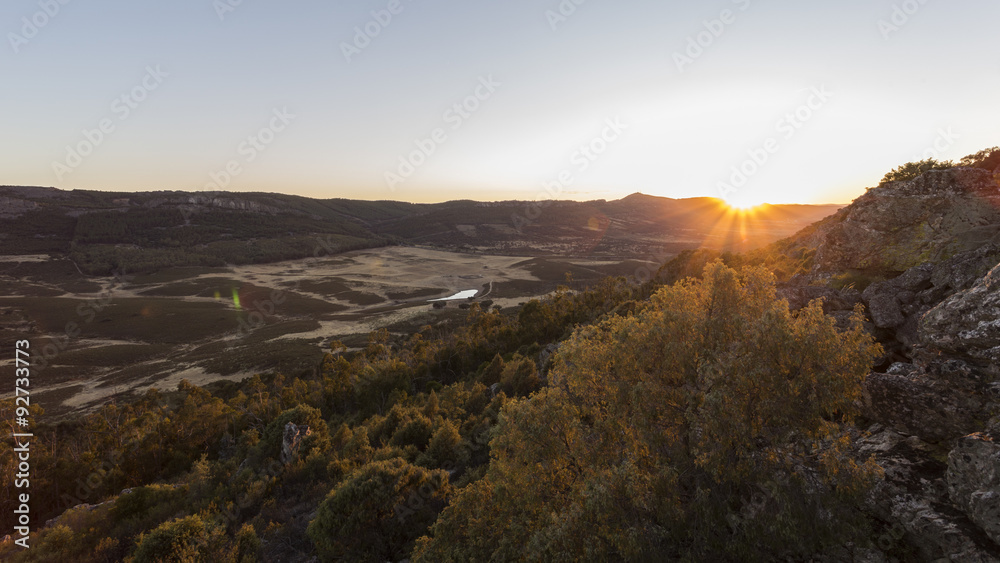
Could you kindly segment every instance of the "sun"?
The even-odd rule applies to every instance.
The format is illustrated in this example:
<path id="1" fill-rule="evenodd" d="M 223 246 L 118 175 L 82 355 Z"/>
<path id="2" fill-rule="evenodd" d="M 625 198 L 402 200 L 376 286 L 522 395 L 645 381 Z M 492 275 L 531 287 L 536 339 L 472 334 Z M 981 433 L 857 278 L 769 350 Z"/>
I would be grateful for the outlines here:
<path id="1" fill-rule="evenodd" d="M 753 211 L 767 203 L 765 201 L 746 196 L 742 194 L 734 194 L 733 196 L 726 199 L 726 203 L 730 209 L 739 212 L 744 213 Z"/>

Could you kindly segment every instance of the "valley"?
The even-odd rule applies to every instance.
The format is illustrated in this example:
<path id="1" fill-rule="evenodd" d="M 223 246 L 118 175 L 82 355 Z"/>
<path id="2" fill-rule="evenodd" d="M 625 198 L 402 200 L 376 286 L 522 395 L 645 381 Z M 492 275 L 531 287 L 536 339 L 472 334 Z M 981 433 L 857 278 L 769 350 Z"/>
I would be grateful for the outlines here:
<path id="1" fill-rule="evenodd" d="M 111 398 L 139 394 L 152 387 L 172 391 L 183 378 L 196 385 L 240 380 L 260 372 L 279 371 L 292 376 L 315 371 L 332 339 L 341 340 L 350 350 L 364 347 L 370 332 L 383 328 L 406 335 L 424 326 L 463 320 L 471 303 L 508 311 L 529 299 L 550 293 L 569 276 L 579 288 L 609 275 L 633 276 L 639 267 L 656 268 L 656 264 L 633 260 L 506 256 L 451 252 L 418 247 L 394 246 L 308 259 L 224 267 L 180 267 L 147 274 L 83 277 L 68 259 L 50 259 L 44 255 L 6 256 L 0 263 L 0 340 L 5 345 L 16 339 L 30 338 L 38 356 L 34 395 L 50 417 L 76 416 L 90 411 Z M 443 301 L 457 294 L 472 297 Z"/>

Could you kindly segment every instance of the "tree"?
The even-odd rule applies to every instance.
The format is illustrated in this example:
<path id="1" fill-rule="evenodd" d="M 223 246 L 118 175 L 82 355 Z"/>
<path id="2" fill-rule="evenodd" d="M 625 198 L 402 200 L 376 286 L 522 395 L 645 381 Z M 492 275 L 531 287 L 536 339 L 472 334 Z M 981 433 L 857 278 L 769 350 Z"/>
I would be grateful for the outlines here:
<path id="1" fill-rule="evenodd" d="M 403 560 L 411 548 L 414 540 L 424 534 L 453 491 L 446 471 L 440 470 L 433 471 L 412 465 L 399 457 L 388 460 L 371 462 L 355 472 L 333 489 L 319 507 L 315 518 L 309 525 L 307 531 L 323 560 L 364 561 Z"/>
<path id="2" fill-rule="evenodd" d="M 629 317 L 613 317 L 596 326 L 580 329 L 562 346 L 546 387 L 528 399 L 508 403 L 491 446 L 493 458 L 485 478 L 463 489 L 433 527 L 433 537 L 420 539 L 414 561 L 541 560 L 768 560 L 812 554 L 861 535 L 864 523 L 854 504 L 880 470 L 872 462 L 857 464 L 845 453 L 850 442 L 845 429 L 878 346 L 862 327 L 859 311 L 850 330 L 839 332 L 817 300 L 794 316 L 776 296 L 773 276 L 762 268 L 735 271 L 716 261 L 706 267 L 702 281 L 689 280 L 658 291 L 647 309 Z"/>
<path id="3" fill-rule="evenodd" d="M 959 162 L 959 166 L 964 166 L 981 168 L 989 170 L 995 170 L 1000 168 L 1000 147 L 994 146 L 963 157 Z"/>
<path id="4" fill-rule="evenodd" d="M 135 563 L 152 562 L 169 562 L 184 563 L 198 561 L 234 561 L 235 559 L 231 549 L 227 549 L 227 542 L 224 529 L 209 523 L 200 516 L 194 515 L 163 523 L 152 531 L 140 537 L 133 559 Z"/>
<path id="5" fill-rule="evenodd" d="M 885 175 L 880 182 L 880 185 L 894 181 L 900 181 L 912 179 L 930 170 L 940 170 L 952 168 L 955 165 L 950 161 L 937 161 L 934 157 L 919 161 L 906 163 L 897 167 Z"/>

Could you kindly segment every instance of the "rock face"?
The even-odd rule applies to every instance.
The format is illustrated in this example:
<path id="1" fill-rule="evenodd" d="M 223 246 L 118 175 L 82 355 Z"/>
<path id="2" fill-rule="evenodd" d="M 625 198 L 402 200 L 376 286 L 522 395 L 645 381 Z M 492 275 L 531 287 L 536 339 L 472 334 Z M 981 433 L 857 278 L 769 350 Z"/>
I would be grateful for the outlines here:
<path id="1" fill-rule="evenodd" d="M 929 345 L 946 353 L 960 356 L 985 366 L 990 374 L 996 376 L 1000 375 L 1000 264 L 970 289 L 958 293 L 950 297 L 925 315 L 921 323 L 922 338 Z"/>
<path id="2" fill-rule="evenodd" d="M 924 441 L 935 444 L 945 444 L 971 432 L 981 430 L 982 414 L 989 402 L 974 370 L 959 360 L 950 359 L 919 366 L 911 364 L 893 364 L 888 373 L 872 373 L 866 379 L 863 386 L 864 414 L 869 418 L 905 435 L 918 437 Z"/>
<path id="3" fill-rule="evenodd" d="M 958 253 L 969 251 L 988 243 L 1000 243 L 1000 190 L 990 171 L 974 168 L 954 168 L 946 170 L 931 171 L 911 180 L 894 182 L 869 190 L 853 203 L 819 225 L 810 238 L 810 245 L 817 249 L 814 267 L 824 271 L 862 270 L 888 272 L 901 272 L 926 262 L 940 262 Z"/>
<path id="4" fill-rule="evenodd" d="M 815 252 L 813 271 L 777 290 L 794 310 L 815 298 L 824 297 L 824 309 L 839 320 L 858 299 L 866 305 L 871 321 L 866 326 L 887 351 L 863 384 L 862 420 L 873 425 L 857 444 L 859 460 L 874 456 L 886 474 L 870 499 L 870 512 L 884 527 L 875 544 L 889 560 L 1000 562 L 1000 446 L 992 440 L 1000 438 L 1000 187 L 991 172 L 970 167 L 927 172 L 919 177 L 874 188 L 835 215 L 802 232 L 795 242 Z M 862 293 L 814 285 L 831 279 L 861 281 L 874 278 Z"/>
<path id="5" fill-rule="evenodd" d="M 913 552 L 906 560 L 993 563 L 1000 561 L 1000 548 L 983 535 L 978 526 L 961 512 L 950 506 L 945 478 L 946 465 L 933 459 L 929 446 L 915 437 L 908 438 L 888 429 L 876 425 L 869 429 L 869 436 L 859 443 L 861 457 L 873 455 L 884 470 L 886 476 L 870 498 L 871 511 L 887 524 L 885 530 L 873 539 L 879 549 L 889 552 L 904 546 Z"/>
<path id="6" fill-rule="evenodd" d="M 973 286 L 1000 261 L 1000 245 L 989 244 L 972 251 L 960 253 L 940 263 L 924 263 L 909 269 L 896 278 L 870 284 L 861 295 L 862 300 L 867 306 L 875 326 L 883 331 L 882 338 L 890 341 L 888 348 L 898 348 L 900 355 L 910 359 L 914 347 L 922 343 L 919 333 L 921 320 L 928 311 L 940 305 L 945 298 Z"/>
<path id="7" fill-rule="evenodd" d="M 948 489 L 951 500 L 996 543 L 1000 544 L 1000 445 L 984 434 L 972 434 L 959 440 L 956 446 L 949 455 L 947 475 Z"/>
<path id="8" fill-rule="evenodd" d="M 308 425 L 297 425 L 292 422 L 288 422 L 284 429 L 280 457 L 282 463 L 287 464 L 294 460 L 298 453 L 299 448 L 303 439 L 312 433 Z"/>

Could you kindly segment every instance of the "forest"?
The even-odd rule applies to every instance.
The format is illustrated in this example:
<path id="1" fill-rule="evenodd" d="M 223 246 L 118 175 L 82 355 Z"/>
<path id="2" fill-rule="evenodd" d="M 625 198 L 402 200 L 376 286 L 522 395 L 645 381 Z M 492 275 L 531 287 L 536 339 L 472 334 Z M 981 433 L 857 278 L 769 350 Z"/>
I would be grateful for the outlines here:
<path id="1" fill-rule="evenodd" d="M 859 505 L 864 492 L 880 472 L 876 465 L 855 462 L 848 454 L 852 437 L 845 427 L 878 345 L 861 329 L 859 312 L 851 329 L 839 331 L 817 302 L 794 314 L 775 294 L 775 276 L 762 267 L 731 268 L 715 259 L 697 277 L 666 284 L 661 280 L 639 285 L 614 277 L 582 292 L 563 287 L 546 299 L 530 301 L 515 313 L 471 307 L 461 327 L 427 326 L 408 338 L 374 331 L 365 349 L 349 353 L 336 341 L 313 376 L 264 375 L 209 391 L 183 382 L 175 391 L 151 391 L 136 399 L 112 402 L 84 418 L 38 431 L 34 453 L 33 501 L 39 524 L 55 518 L 32 539 L 32 549 L 3 554 L 15 561 L 195 561 L 268 561 L 317 555 L 323 561 L 582 560 L 661 560 L 762 560 L 815 553 L 850 541 L 865 542 L 872 524 Z M 288 423 L 304 431 L 293 452 L 282 452 Z M 3 451 L 4 474 L 13 472 L 11 451 Z M 10 515 L 13 490 L 5 490 L 3 512 Z M 14 405 L 7 401 L 0 414 L 9 420 Z M 831 515 L 822 521 L 813 517 L 820 507 Z"/>
<path id="2" fill-rule="evenodd" d="M 315 557 L 322 561 L 695 561 L 854 560 L 854 551 L 876 546 L 886 556 L 910 561 L 914 554 L 865 501 L 884 473 L 872 457 L 859 456 L 862 384 L 884 349 L 873 337 L 860 303 L 844 322 L 824 313 L 822 298 L 791 310 L 777 286 L 812 270 L 817 250 L 807 242 L 823 221 L 768 247 L 740 254 L 701 249 L 685 251 L 667 263 L 646 283 L 613 276 L 582 290 L 561 286 L 547 297 L 509 308 L 468 307 L 464 321 L 424 326 L 411 335 L 374 330 L 360 350 L 334 340 L 316 368 L 291 375 L 273 372 L 210 387 L 189 384 L 111 401 L 89 415 L 36 429 L 32 458 L 33 533 L 28 551 L 3 544 L 0 557 L 13 561 L 305 561 Z M 15 506 L 13 445 L 0 443 L 0 509 L 8 523 Z M 828 284 L 857 291 L 900 272 L 858 271 L 831 275 Z M 935 162 L 905 164 L 886 176 L 887 183 L 954 164 Z M 962 160 L 962 166 L 993 166 L 1000 150 L 992 148 Z M 113 223 L 86 231 L 96 241 L 108 232 L 129 233 L 129 223 Z M 0 418 L 13 421 L 14 400 L 0 402 Z M 44 420 L 42 407 L 32 406 L 34 417 Z"/>

